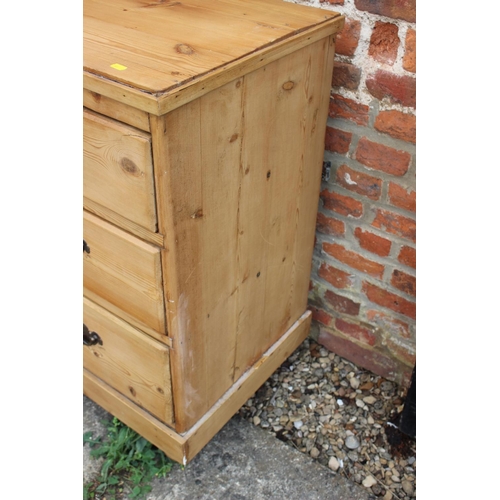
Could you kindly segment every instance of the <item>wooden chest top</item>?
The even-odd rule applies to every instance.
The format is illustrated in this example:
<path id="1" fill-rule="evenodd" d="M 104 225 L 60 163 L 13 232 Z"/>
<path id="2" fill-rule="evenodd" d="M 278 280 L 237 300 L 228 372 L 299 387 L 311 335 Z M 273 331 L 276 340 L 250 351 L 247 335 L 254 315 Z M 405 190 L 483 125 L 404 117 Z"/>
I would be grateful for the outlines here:
<path id="1" fill-rule="evenodd" d="M 323 36 L 337 32 L 343 25 L 343 18 L 335 12 L 293 4 L 279 0 L 181 0 L 84 0 L 84 74 L 87 88 L 155 114 L 160 115 L 225 83 L 228 77 L 236 78 L 269 62 L 274 54 L 283 55 L 284 51 L 297 49 L 297 44 L 309 44 L 316 33 Z M 103 82 L 96 79 L 105 80 L 111 84 L 107 92 L 103 92 Z"/>

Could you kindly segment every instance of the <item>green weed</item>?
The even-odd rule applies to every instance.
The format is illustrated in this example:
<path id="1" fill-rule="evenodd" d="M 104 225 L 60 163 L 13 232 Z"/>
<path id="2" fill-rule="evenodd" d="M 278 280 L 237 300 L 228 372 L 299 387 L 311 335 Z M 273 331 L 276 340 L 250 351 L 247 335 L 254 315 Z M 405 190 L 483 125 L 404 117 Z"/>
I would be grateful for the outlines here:
<path id="1" fill-rule="evenodd" d="M 83 500 L 118 500 L 123 498 L 124 487 L 129 486 L 131 491 L 130 498 L 137 499 L 143 498 L 152 489 L 150 482 L 155 477 L 164 477 L 172 468 L 175 462 L 171 461 L 162 451 L 121 422 L 117 418 L 113 418 L 112 422 L 103 421 L 108 431 L 107 436 L 104 440 L 100 437 L 92 438 L 92 431 L 84 433 L 83 438 L 84 444 L 88 443 L 91 448 L 90 455 L 95 458 L 103 457 L 104 461 L 102 465 L 99 477 L 84 486 L 83 491 Z"/>

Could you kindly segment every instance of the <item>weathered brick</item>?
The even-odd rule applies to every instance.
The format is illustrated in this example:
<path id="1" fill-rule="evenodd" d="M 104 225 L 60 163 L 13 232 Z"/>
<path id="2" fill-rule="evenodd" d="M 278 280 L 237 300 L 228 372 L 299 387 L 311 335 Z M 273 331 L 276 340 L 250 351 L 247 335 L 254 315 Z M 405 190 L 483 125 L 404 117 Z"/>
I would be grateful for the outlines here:
<path id="1" fill-rule="evenodd" d="M 341 154 L 345 154 L 349 151 L 349 147 L 352 139 L 352 133 L 348 132 L 338 129 L 327 126 L 325 136 L 325 148 L 329 151 L 335 152 Z"/>
<path id="2" fill-rule="evenodd" d="M 336 317 L 334 327 L 342 333 L 349 336 L 354 338 L 365 344 L 372 346 L 376 345 L 377 338 L 373 331 L 373 329 L 368 327 L 364 327 L 357 323 L 348 322 L 341 318 L 337 318 Z"/>
<path id="3" fill-rule="evenodd" d="M 366 86 L 369 92 L 375 97 L 380 100 L 387 98 L 394 103 L 398 103 L 404 106 L 416 108 L 416 82 L 415 78 L 406 75 L 400 76 L 384 70 L 378 70 L 366 79 Z"/>
<path id="4" fill-rule="evenodd" d="M 336 179 L 337 183 L 344 188 L 365 196 L 373 200 L 378 200 L 381 194 L 382 180 L 368 175 L 349 168 L 347 165 L 341 165 L 337 170 Z"/>
<path id="5" fill-rule="evenodd" d="M 316 228 L 320 233 L 325 234 L 337 236 L 341 236 L 345 234 L 345 225 L 342 221 L 326 216 L 320 212 L 318 212 L 317 217 L 317 223 Z"/>
<path id="6" fill-rule="evenodd" d="M 416 251 L 413 247 L 403 246 L 400 251 L 398 258 L 399 262 L 400 262 L 410 267 L 416 268 Z"/>
<path id="7" fill-rule="evenodd" d="M 355 5 L 358 10 L 366 11 L 371 13 L 393 18 L 405 20 L 412 23 L 416 22 L 416 0 L 355 0 Z"/>
<path id="8" fill-rule="evenodd" d="M 363 282 L 362 290 L 370 301 L 383 307 L 385 307 L 413 319 L 416 319 L 416 304 L 400 296 L 367 282 Z"/>
<path id="9" fill-rule="evenodd" d="M 326 290 L 324 296 L 325 299 L 335 311 L 353 316 L 358 316 L 360 308 L 360 304 L 348 298 L 341 295 L 337 294 L 331 290 Z"/>
<path id="10" fill-rule="evenodd" d="M 408 170 L 411 159 L 411 154 L 405 151 L 400 151 L 390 147 L 370 141 L 366 137 L 362 137 L 359 141 L 355 156 L 356 160 L 368 167 L 374 169 L 396 176 L 403 176 Z"/>
<path id="11" fill-rule="evenodd" d="M 416 278 L 402 271 L 395 269 L 392 275 L 391 284 L 396 288 L 412 296 L 416 296 Z"/>
<path id="12" fill-rule="evenodd" d="M 318 271 L 318 276 L 324 279 L 337 288 L 343 289 L 352 286 L 352 279 L 350 274 L 338 269 L 323 262 L 320 267 Z"/>
<path id="13" fill-rule="evenodd" d="M 335 61 L 332 78 L 332 87 L 343 87 L 349 90 L 354 90 L 358 89 L 360 81 L 361 75 L 361 69 L 350 63 L 338 61 Z"/>
<path id="14" fill-rule="evenodd" d="M 394 355 L 394 357 L 406 364 L 410 367 L 414 368 L 416 361 L 416 357 L 415 350 L 413 346 L 395 339 L 387 338 L 385 343 L 390 353 Z"/>
<path id="15" fill-rule="evenodd" d="M 360 34 L 361 24 L 359 20 L 354 20 L 346 19 L 344 27 L 339 33 L 336 38 L 336 43 L 335 50 L 336 54 L 344 55 L 349 56 L 353 56 L 358 45 Z"/>
<path id="16" fill-rule="evenodd" d="M 367 126 L 369 119 L 369 106 L 358 103 L 355 101 L 344 97 L 338 94 L 331 94 L 329 106 L 329 116 L 332 118 L 341 118 L 349 120 L 359 125 Z"/>
<path id="17" fill-rule="evenodd" d="M 371 261 L 363 257 L 357 253 L 346 249 L 340 244 L 324 242 L 322 246 L 323 250 L 331 256 L 353 268 L 377 278 L 382 278 L 384 270 L 384 265 Z"/>
<path id="18" fill-rule="evenodd" d="M 357 365 L 385 378 L 398 381 L 401 372 L 400 367 L 394 359 L 375 350 L 373 348 L 361 346 L 355 342 L 335 334 L 329 329 L 320 327 L 320 331 L 318 343 L 338 355 L 349 360 Z"/>
<path id="19" fill-rule="evenodd" d="M 403 216 L 383 209 L 378 209 L 374 220 L 371 225 L 387 232 L 410 240 L 414 242 L 416 241 L 416 224 L 415 220 Z"/>
<path id="20" fill-rule="evenodd" d="M 374 26 L 370 40 L 369 55 L 378 61 L 392 66 L 396 59 L 400 40 L 398 34 L 398 26 L 391 23 L 377 21 Z"/>
<path id="21" fill-rule="evenodd" d="M 415 191 L 407 190 L 401 186 L 395 183 L 390 182 L 389 185 L 389 192 L 388 190 L 389 201 L 392 205 L 414 212 L 416 211 L 416 195 Z"/>
<path id="22" fill-rule="evenodd" d="M 363 231 L 361 228 L 357 227 L 354 232 L 355 237 L 357 238 L 361 247 L 368 251 L 376 254 L 380 256 L 388 256 L 392 245 L 391 241 L 385 238 L 379 236 L 367 231 Z"/>
<path id="23" fill-rule="evenodd" d="M 325 189 L 320 194 L 326 209 L 334 211 L 345 216 L 350 216 L 356 218 L 362 217 L 363 212 L 363 206 L 361 202 L 352 198 L 333 192 L 331 192 Z"/>
<path id="24" fill-rule="evenodd" d="M 405 54 L 403 58 L 403 68 L 409 72 L 416 73 L 416 31 L 412 29 L 408 29 L 406 37 L 405 46 Z"/>
<path id="25" fill-rule="evenodd" d="M 366 317 L 369 321 L 374 323 L 382 329 L 391 335 L 408 339 L 411 335 L 410 330 L 408 324 L 383 312 L 379 310 L 368 310 L 366 313 Z"/>
<path id="26" fill-rule="evenodd" d="M 325 311 L 324 310 L 313 305 L 309 305 L 308 308 L 312 313 L 312 319 L 326 326 L 328 326 L 332 323 L 333 317 Z"/>
<path id="27" fill-rule="evenodd" d="M 416 142 L 416 117 L 413 115 L 406 114 L 396 110 L 391 110 L 387 111 L 381 111 L 377 116 L 374 125 L 375 129 L 382 133 L 387 134 L 395 138 L 415 144 Z"/>

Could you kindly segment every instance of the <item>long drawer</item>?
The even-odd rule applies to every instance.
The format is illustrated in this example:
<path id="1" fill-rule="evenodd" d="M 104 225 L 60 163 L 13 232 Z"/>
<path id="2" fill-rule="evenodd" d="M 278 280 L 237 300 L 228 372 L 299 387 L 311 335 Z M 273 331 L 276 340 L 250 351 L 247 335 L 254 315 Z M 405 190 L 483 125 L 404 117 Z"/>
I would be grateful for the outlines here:
<path id="1" fill-rule="evenodd" d="M 122 317 L 136 326 L 149 328 L 161 334 L 166 335 L 165 311 L 162 284 L 161 258 L 159 248 L 143 241 L 89 213 L 84 210 L 83 221 L 83 238 L 86 246 L 83 252 L 83 272 L 84 295 Z"/>
<path id="2" fill-rule="evenodd" d="M 83 311 L 84 325 L 92 332 L 98 333 L 99 342 L 93 345 L 84 345 L 84 353 L 83 357 L 84 367 L 115 389 L 167 424 L 173 423 L 173 417 L 172 396 L 168 347 L 144 334 L 127 323 L 91 301 L 83 298 Z"/>
<path id="3" fill-rule="evenodd" d="M 157 221 L 154 188 L 154 177 L 150 134 L 85 109 L 83 115 L 83 144 L 84 148 L 83 169 L 83 196 L 97 203 L 152 232 L 157 231 Z"/>

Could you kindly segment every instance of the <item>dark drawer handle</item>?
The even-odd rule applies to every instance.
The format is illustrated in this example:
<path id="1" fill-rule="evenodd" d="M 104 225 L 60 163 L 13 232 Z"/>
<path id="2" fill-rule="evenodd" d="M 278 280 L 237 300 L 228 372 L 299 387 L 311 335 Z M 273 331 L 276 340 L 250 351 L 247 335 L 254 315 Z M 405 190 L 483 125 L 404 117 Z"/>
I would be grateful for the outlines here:
<path id="1" fill-rule="evenodd" d="M 90 248 L 87 244 L 85 240 L 83 240 L 83 251 L 87 253 L 90 253 Z"/>
<path id="2" fill-rule="evenodd" d="M 96 332 L 89 332 L 89 331 L 88 327 L 84 324 L 83 325 L 83 344 L 89 346 L 94 345 L 96 344 L 103 345 L 102 339 L 100 337 Z"/>

